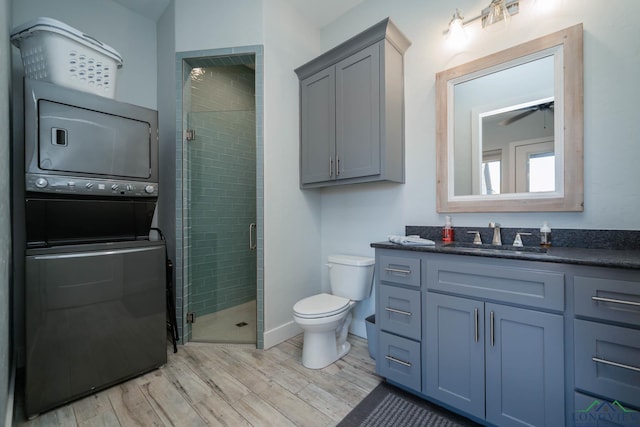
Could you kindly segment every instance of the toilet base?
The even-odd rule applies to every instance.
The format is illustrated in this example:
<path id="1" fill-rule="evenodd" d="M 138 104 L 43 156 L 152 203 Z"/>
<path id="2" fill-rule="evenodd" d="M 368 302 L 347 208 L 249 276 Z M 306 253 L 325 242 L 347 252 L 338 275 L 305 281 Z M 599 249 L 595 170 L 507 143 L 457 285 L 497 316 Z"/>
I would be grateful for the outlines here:
<path id="1" fill-rule="evenodd" d="M 346 355 L 350 350 L 351 346 L 348 341 L 339 346 L 336 346 L 336 339 L 334 333 L 330 333 L 320 337 L 318 333 L 312 333 L 308 334 L 305 332 L 304 338 L 302 360 L 303 366 L 312 369 L 321 369 L 333 363 Z M 310 337 L 311 334 L 315 336 Z"/>
<path id="2" fill-rule="evenodd" d="M 304 335 L 303 344 L 302 365 L 311 369 L 321 369 L 327 366 L 343 357 L 350 351 L 351 345 L 346 339 L 352 316 L 349 312 L 339 328 L 321 332 L 309 330 L 305 330 Z"/>

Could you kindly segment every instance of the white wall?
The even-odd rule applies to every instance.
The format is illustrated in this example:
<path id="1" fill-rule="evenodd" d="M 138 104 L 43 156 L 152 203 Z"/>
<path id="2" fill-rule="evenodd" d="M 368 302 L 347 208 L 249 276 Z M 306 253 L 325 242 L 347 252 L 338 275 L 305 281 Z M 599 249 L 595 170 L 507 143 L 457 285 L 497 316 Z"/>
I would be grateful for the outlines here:
<path id="1" fill-rule="evenodd" d="M 177 52 L 226 48 L 251 45 L 264 45 L 264 257 L 264 344 L 267 348 L 299 332 L 292 319 L 292 307 L 300 298 L 317 293 L 320 288 L 320 207 L 318 194 L 303 192 L 299 189 L 298 81 L 293 69 L 320 53 L 319 31 L 314 29 L 281 0 L 244 0 L 235 2 L 194 0 L 176 0 L 176 48 Z"/>
<path id="2" fill-rule="evenodd" d="M 157 84 L 156 27 L 155 22 L 139 15 L 110 0 L 13 0 L 12 28 L 38 17 L 46 17 L 53 18 L 84 32 L 114 48 L 123 59 L 123 67 L 118 72 L 115 99 L 121 101 L 155 109 L 157 102 Z M 14 48 L 14 66 L 22 70 L 18 49 Z"/>
<path id="3" fill-rule="evenodd" d="M 10 81 L 10 60 L 8 35 L 10 24 L 9 20 L 10 12 L 10 6 L 7 0 L 0 0 L 0 425 L 9 426 L 12 401 L 9 396 L 11 385 L 11 365 L 13 357 L 13 346 L 11 342 L 10 323 L 11 308 L 10 299 L 11 235 L 10 202 L 10 131 L 10 97 L 9 93 Z"/>
<path id="4" fill-rule="evenodd" d="M 174 2 L 172 1 L 158 21 L 157 26 L 157 78 L 158 82 L 157 89 L 159 136 L 159 185 L 160 189 L 157 208 L 158 227 L 162 230 L 166 240 L 168 258 L 176 265 L 175 239 L 176 235 L 176 167 L 176 95 L 177 91 L 175 50 L 175 15 Z M 176 312 L 181 317 L 182 310 Z M 175 267 L 173 281 L 175 285 Z"/>
<path id="5" fill-rule="evenodd" d="M 236 0 L 232 1 L 216 0 L 175 0 L 176 38 L 175 43 L 177 52 L 214 49 L 228 47 L 255 45 L 263 43 L 263 26 L 262 22 L 263 0 Z"/>
<path id="6" fill-rule="evenodd" d="M 299 184 L 299 101 L 298 79 L 293 70 L 320 53 L 320 32 L 298 15 L 282 0 L 264 0 L 270 5 L 264 9 L 265 43 L 265 145 L 264 149 L 265 183 L 265 248 L 265 347 L 269 347 L 301 331 L 292 319 L 292 306 L 300 299 L 317 293 L 321 290 L 320 273 L 324 264 L 321 259 L 320 196 L 317 192 L 300 191 Z"/>
<path id="7" fill-rule="evenodd" d="M 467 18 L 473 17 L 489 3 L 485 0 L 468 0 L 428 2 L 417 0 L 394 2 L 383 0 L 367 0 L 321 31 L 324 51 L 389 15 L 412 43 L 405 56 L 406 185 L 371 184 L 324 190 L 322 197 L 322 258 L 331 253 L 345 251 L 366 255 L 374 254 L 368 243 L 385 239 L 387 234 L 404 232 L 404 225 L 439 225 L 444 223 L 444 214 L 437 214 L 435 206 L 435 74 L 440 71 L 579 23 L 584 23 L 585 185 L 585 211 L 580 213 L 452 214 L 454 226 L 485 226 L 490 221 L 496 221 L 507 227 L 539 227 L 546 219 L 552 227 L 596 229 L 640 229 L 640 192 L 637 188 L 640 177 L 640 145 L 637 141 L 640 125 L 637 115 L 640 90 L 640 52 L 638 45 L 640 30 L 635 17 L 640 11 L 640 2 L 633 0 L 617 0 L 608 3 L 573 0 L 558 1 L 555 13 L 543 20 L 532 12 L 525 14 L 525 8 L 531 6 L 532 0 L 521 0 L 522 12 L 512 17 L 509 27 L 481 30 L 473 24 L 467 28 L 477 33 L 465 51 L 457 53 L 448 50 L 442 35 L 456 6 L 463 9 Z M 362 328 L 362 318 L 374 308 L 370 301 L 361 307 L 354 328 L 359 332 Z M 323 273 L 325 287 L 328 279 Z"/>

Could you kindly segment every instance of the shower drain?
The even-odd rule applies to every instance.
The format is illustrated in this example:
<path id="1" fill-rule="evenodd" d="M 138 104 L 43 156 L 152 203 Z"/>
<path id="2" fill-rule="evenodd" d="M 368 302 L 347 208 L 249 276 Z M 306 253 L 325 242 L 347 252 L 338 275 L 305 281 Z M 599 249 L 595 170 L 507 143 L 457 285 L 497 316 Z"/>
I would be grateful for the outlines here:
<path id="1" fill-rule="evenodd" d="M 248 323 L 243 321 L 244 322 L 237 323 L 236 326 L 238 327 L 242 327 L 248 325 Z"/>

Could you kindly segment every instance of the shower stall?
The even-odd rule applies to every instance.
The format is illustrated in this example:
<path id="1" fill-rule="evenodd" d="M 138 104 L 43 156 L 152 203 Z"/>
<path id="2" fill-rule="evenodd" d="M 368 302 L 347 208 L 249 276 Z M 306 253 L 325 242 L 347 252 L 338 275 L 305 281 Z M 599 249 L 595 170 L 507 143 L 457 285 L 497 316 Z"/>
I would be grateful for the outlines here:
<path id="1" fill-rule="evenodd" d="M 261 187 L 262 141 L 261 137 L 262 115 L 261 93 L 262 63 L 261 52 L 254 48 L 245 52 L 211 51 L 179 54 L 181 85 L 178 131 L 180 135 L 178 176 L 180 180 L 177 229 L 178 246 L 181 250 L 181 262 L 177 263 L 176 292 L 182 295 L 178 323 L 182 325 L 182 337 L 184 341 L 252 343 L 262 347 L 262 226 Z"/>

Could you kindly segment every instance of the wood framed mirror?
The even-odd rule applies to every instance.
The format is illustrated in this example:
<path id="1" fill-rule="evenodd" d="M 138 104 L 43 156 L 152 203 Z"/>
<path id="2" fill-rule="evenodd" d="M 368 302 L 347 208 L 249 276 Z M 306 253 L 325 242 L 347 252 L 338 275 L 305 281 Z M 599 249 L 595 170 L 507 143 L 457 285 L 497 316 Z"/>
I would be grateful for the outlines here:
<path id="1" fill-rule="evenodd" d="M 524 212 L 547 211 L 583 211 L 583 26 L 579 24 L 436 74 L 436 140 L 437 212 Z"/>

